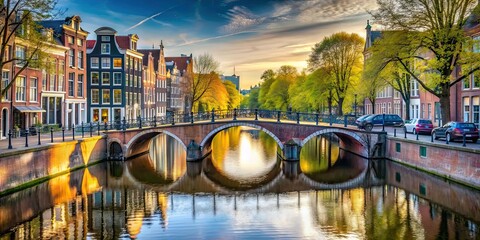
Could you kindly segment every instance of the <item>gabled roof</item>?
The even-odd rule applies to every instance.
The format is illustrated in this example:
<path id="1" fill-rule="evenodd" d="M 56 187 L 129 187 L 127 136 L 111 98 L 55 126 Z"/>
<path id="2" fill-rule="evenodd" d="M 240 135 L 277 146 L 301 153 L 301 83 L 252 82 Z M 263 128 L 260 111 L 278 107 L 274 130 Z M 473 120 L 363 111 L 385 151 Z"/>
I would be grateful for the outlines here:
<path id="1" fill-rule="evenodd" d="M 192 57 L 190 56 L 182 56 L 180 57 L 165 57 L 165 61 L 168 62 L 169 62 L 173 61 L 177 67 L 178 70 L 183 73 L 183 72 L 187 70 L 188 64 L 192 62 Z"/>
<path id="2" fill-rule="evenodd" d="M 91 49 L 94 48 L 95 44 L 96 44 L 96 40 L 87 40 L 86 43 L 86 47 L 87 49 Z"/>
<path id="3" fill-rule="evenodd" d="M 65 22 L 64 20 L 45 20 L 47 21 L 42 21 L 38 22 L 39 24 L 45 28 L 49 28 L 53 30 L 55 34 L 61 34 L 62 32 L 63 27 L 62 27 Z"/>
<path id="4" fill-rule="evenodd" d="M 137 51 L 143 54 L 143 65 L 146 66 L 148 65 L 148 61 L 149 53 L 152 53 L 152 55 L 154 59 L 154 70 L 157 71 L 158 71 L 158 62 L 160 58 L 161 49 L 138 49 Z"/>
<path id="5" fill-rule="evenodd" d="M 130 40 L 129 36 L 115 36 L 115 39 L 119 48 L 124 50 L 129 49 L 130 49 Z"/>

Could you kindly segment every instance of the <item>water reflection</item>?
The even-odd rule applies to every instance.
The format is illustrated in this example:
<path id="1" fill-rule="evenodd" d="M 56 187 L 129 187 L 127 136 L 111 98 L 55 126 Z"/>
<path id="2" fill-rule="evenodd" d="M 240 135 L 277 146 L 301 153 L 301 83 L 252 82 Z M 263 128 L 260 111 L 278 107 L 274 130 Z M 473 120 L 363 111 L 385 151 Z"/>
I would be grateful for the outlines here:
<path id="1" fill-rule="evenodd" d="M 302 172 L 307 176 L 313 180 L 320 183 L 326 183 L 330 184 L 346 182 L 356 177 L 361 173 L 366 170 L 367 164 L 366 160 L 362 158 L 341 150 L 339 146 L 339 140 L 337 136 L 333 134 L 328 134 L 316 137 L 307 142 L 303 147 L 300 154 L 300 167 Z"/>

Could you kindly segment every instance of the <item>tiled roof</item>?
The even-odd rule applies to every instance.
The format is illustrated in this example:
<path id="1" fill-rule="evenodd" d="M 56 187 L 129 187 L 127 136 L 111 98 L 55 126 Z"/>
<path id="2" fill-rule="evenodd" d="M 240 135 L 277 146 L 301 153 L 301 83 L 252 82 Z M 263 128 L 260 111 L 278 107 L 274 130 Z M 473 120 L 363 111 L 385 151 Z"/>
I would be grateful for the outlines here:
<path id="1" fill-rule="evenodd" d="M 88 40 L 87 39 L 86 44 L 87 49 L 91 49 L 95 46 L 96 40 Z"/>
<path id="2" fill-rule="evenodd" d="M 115 36 L 115 41 L 116 39 L 117 44 L 119 47 L 120 48 L 125 50 L 126 49 L 130 49 L 130 40 L 129 36 Z"/>
<path id="3" fill-rule="evenodd" d="M 174 61 L 176 65 L 178 70 L 183 73 L 185 69 L 185 71 L 186 71 L 188 64 L 192 62 L 192 58 L 189 56 L 182 56 L 180 57 L 165 57 L 165 61 L 168 62 Z"/>

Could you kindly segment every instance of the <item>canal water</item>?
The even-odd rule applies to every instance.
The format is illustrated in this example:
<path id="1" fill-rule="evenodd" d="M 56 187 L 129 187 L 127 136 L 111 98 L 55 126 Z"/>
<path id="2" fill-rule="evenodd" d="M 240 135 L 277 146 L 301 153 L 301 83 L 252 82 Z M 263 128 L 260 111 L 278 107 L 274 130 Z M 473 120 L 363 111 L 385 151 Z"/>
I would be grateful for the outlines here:
<path id="1" fill-rule="evenodd" d="M 61 176 L 31 188 L 0 198 L 0 239 L 296 239 L 480 239 L 480 193 L 442 180 L 385 160 L 368 161 L 340 149 L 339 140 L 335 135 L 327 135 L 312 139 L 301 150 L 299 162 L 288 162 L 280 160 L 276 142 L 269 136 L 258 130 L 242 127 L 234 127 L 219 133 L 213 138 L 211 155 L 201 162 L 187 163 L 185 150 L 175 139 L 162 135 L 154 139 L 149 153 L 125 162 L 106 162 Z"/>

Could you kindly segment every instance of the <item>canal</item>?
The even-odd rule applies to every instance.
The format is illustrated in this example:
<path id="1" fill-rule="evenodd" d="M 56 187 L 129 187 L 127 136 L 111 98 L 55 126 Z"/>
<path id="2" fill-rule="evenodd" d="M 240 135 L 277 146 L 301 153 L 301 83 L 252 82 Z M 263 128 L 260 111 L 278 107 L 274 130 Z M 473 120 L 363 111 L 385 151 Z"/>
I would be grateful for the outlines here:
<path id="1" fill-rule="evenodd" d="M 367 160 L 341 150 L 336 135 L 326 135 L 312 139 L 301 149 L 299 162 L 281 161 L 275 140 L 259 130 L 243 127 L 234 127 L 218 133 L 213 140 L 211 154 L 200 162 L 186 162 L 186 152 L 175 139 L 162 135 L 153 140 L 149 153 L 124 162 L 104 162 L 91 167 L 60 176 L 36 186 L 0 198 L 0 239 L 229 239 L 480 239 L 480 192 L 460 186 L 386 160 Z"/>

